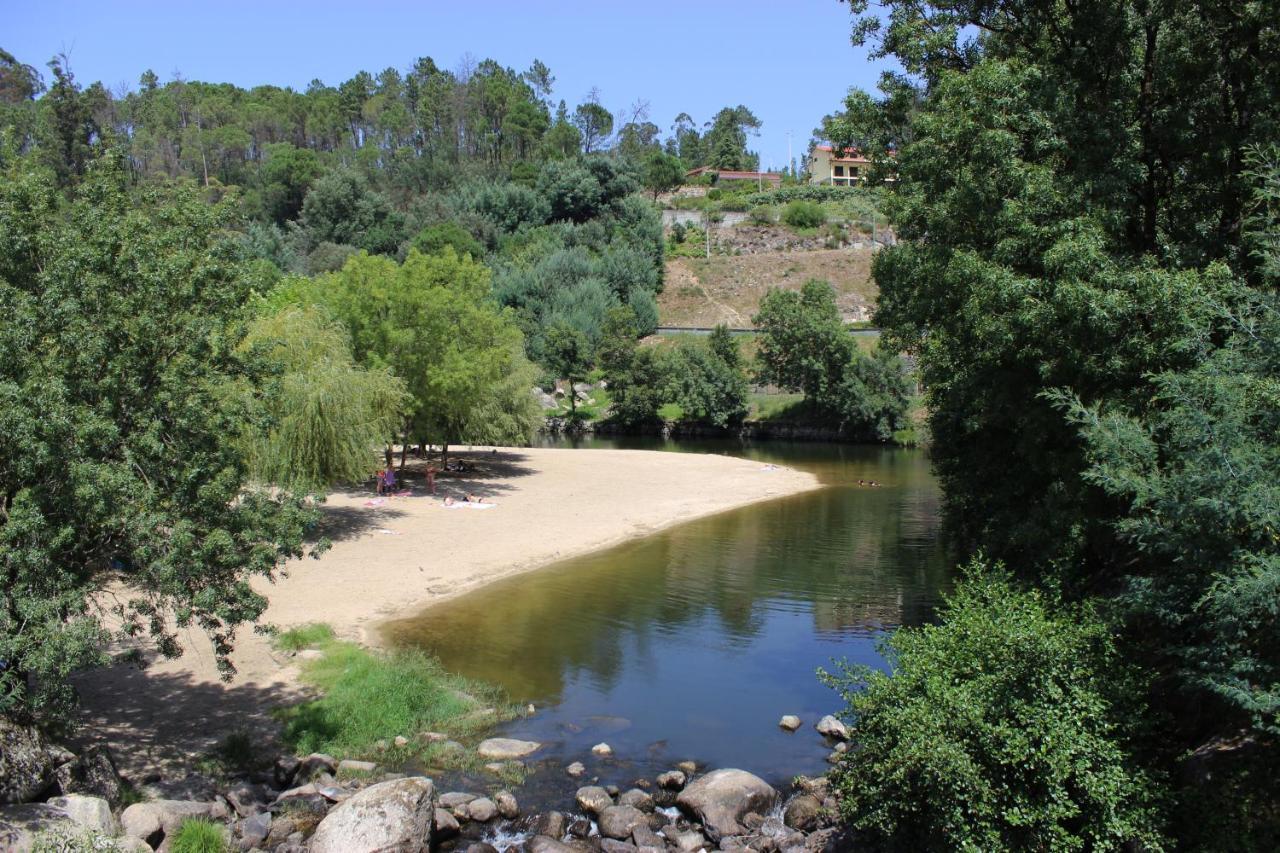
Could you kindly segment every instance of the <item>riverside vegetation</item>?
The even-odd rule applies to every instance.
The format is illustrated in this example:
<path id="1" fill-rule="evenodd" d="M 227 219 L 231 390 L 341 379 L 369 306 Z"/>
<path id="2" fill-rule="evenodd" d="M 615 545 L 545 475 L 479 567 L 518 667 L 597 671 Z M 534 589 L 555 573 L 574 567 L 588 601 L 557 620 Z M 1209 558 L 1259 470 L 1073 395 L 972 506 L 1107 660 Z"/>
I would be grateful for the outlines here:
<path id="1" fill-rule="evenodd" d="M 887 346 L 917 359 L 954 551 L 979 558 L 935 627 L 900 633 L 888 647 L 893 679 L 852 669 L 834 680 L 849 692 L 848 719 L 861 743 L 838 760 L 831 800 L 859 844 L 887 849 L 1273 849 L 1280 834 L 1279 721 L 1280 510 L 1280 314 L 1280 63 L 1276 3 L 887 3 L 881 15 L 856 0 L 854 40 L 900 62 L 878 98 L 856 91 L 819 131 L 832 144 L 867 152 L 899 242 L 875 257 Z M 176 655 L 178 629 L 204 629 L 226 674 L 237 629 L 261 616 L 266 603 L 246 582 L 309 552 L 323 489 L 361 469 L 374 445 L 525 440 L 539 417 L 528 390 L 534 382 L 604 369 L 617 416 L 643 421 L 673 403 L 713 423 L 739 419 L 745 383 L 726 335 L 664 354 L 635 340 L 655 328 L 664 248 L 658 213 L 641 193 L 669 189 L 680 165 L 754 166 L 745 141 L 756 120 L 744 106 L 720 111 L 704 134 L 683 118 L 665 147 L 639 110 L 619 127 L 599 103 L 551 104 L 552 75 L 540 62 L 522 75 L 489 60 L 456 75 L 430 62 L 297 92 L 140 78 L 140 90 L 117 100 L 100 83 L 81 90 L 61 59 L 50 64 L 52 82 L 0 51 L 0 420 L 0 552 L 5 580 L 0 622 L 0 707 L 8 742 L 30 741 L 43 764 L 5 776 L 5 798 L 26 800 L 112 776 L 87 754 L 70 760 L 40 739 L 66 727 L 74 702 L 65 675 L 108 661 L 100 591 L 119 581 L 136 590 L 109 614 L 122 631 Z M 802 353 L 764 344 L 764 371 L 856 436 L 892 433 L 904 392 L 894 358 L 862 356 L 833 334 L 821 286 L 773 299 L 762 317 L 822 346 Z M 440 821 L 429 781 L 387 779 L 325 814 L 331 838 L 379 792 L 407 801 L 416 844 Z M 165 838 L 190 818 L 230 816 L 213 798 L 195 805 L 135 804 L 139 837 Z M 693 803 L 686 809 L 713 840 L 742 838 L 754 782 L 736 779 L 732 828 Z M 795 226 L 818 222 L 810 198 L 786 198 Z M 291 820 L 279 845 L 297 848 L 312 823 Z M 623 803 L 587 790 L 598 823 Z M 629 812 L 613 812 L 636 844 L 648 838 Z M 299 794 L 300 809 L 326 810 L 319 787 Z M 241 815 L 241 829 L 271 837 L 258 814 Z"/>

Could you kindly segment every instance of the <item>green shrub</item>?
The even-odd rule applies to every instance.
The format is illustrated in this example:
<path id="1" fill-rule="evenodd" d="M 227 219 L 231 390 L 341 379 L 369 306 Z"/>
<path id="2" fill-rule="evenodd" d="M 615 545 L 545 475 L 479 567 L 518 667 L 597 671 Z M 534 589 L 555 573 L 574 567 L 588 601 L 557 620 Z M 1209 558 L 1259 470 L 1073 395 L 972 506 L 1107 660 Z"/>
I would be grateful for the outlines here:
<path id="1" fill-rule="evenodd" d="M 775 220 L 776 212 L 774 208 L 768 205 L 761 205 L 750 209 L 748 220 L 754 224 L 763 225 L 772 225 Z"/>
<path id="2" fill-rule="evenodd" d="M 782 213 L 781 218 L 784 223 L 795 228 L 818 228 L 826 222 L 826 214 L 822 206 L 815 202 L 798 200 L 787 203 Z"/>
<path id="3" fill-rule="evenodd" d="M 842 677 L 825 676 L 845 695 L 859 748 L 846 754 L 832 774 L 844 819 L 874 844 L 902 850 L 1075 850 L 1160 849 L 1154 781 L 1132 759 L 1128 724 L 1139 715 L 1131 697 L 1143 693 L 1137 676 L 1116 654 L 1106 627 L 1086 609 L 1068 610 L 1037 593 L 1019 590 L 1001 568 L 985 570 L 976 561 L 945 605 L 939 625 L 896 631 L 884 649 L 895 670 L 892 676 L 863 667 L 845 667 Z"/>
<path id="4" fill-rule="evenodd" d="M 174 836 L 170 849 L 171 853 L 226 853 L 230 847 L 225 829 L 221 825 L 204 819 L 196 818 L 183 822 Z"/>

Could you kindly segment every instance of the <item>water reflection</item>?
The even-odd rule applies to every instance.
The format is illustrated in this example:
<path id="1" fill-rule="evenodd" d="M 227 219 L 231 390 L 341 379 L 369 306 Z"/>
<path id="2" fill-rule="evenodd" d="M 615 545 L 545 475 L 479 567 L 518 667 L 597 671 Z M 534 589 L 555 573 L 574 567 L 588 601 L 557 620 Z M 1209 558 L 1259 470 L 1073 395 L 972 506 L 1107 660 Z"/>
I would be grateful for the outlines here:
<path id="1" fill-rule="evenodd" d="M 818 445 L 767 445 L 751 447 L 712 443 L 675 446 L 680 451 L 727 452 L 815 471 L 827 488 L 698 520 L 616 548 L 503 581 L 387 627 L 391 642 L 427 647 L 455 672 L 502 685 L 518 702 L 530 701 L 545 709 L 534 718 L 512 723 L 510 735 L 555 742 L 570 761 L 601 737 L 595 718 L 624 718 L 628 723 L 607 736 L 618 753 L 643 766 L 691 757 L 721 766 L 730 763 L 776 778 L 819 769 L 826 749 L 810 729 L 790 736 L 773 727 L 781 713 L 799 713 L 810 722 L 836 708 L 836 697 L 813 677 L 815 669 L 839 657 L 876 664 L 875 636 L 885 628 L 927 620 L 948 577 L 938 544 L 938 494 L 925 457 L 920 452 Z M 881 488 L 858 487 L 859 478 L 881 482 Z"/>

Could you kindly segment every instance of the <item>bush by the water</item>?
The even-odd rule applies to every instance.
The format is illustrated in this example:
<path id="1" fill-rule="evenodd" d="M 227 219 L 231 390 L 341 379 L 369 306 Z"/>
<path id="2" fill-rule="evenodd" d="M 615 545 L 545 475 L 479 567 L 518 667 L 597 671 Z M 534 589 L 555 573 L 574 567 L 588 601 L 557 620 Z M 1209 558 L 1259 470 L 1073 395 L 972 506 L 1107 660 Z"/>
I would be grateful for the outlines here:
<path id="1" fill-rule="evenodd" d="M 832 773 L 844 817 L 870 840 L 901 850 L 1070 850 L 1157 849 L 1161 846 L 1154 780 L 1134 762 L 1127 726 L 1140 710 L 1132 699 L 1143 688 L 1132 669 L 1116 654 L 1106 627 L 1085 608 L 1064 609 L 1036 591 L 1021 591 L 1001 569 L 985 570 L 974 562 L 943 610 L 941 624 L 896 631 L 883 648 L 894 669 L 893 676 L 865 667 L 846 667 L 841 677 L 828 676 L 850 704 L 845 716 L 855 727 L 859 749 L 849 751 Z"/>
<path id="2" fill-rule="evenodd" d="M 495 688 L 475 684 L 446 672 L 434 658 L 419 650 L 403 649 L 382 653 L 350 643 L 330 639 L 317 643 L 324 655 L 303 665 L 302 679 L 322 692 L 320 698 L 283 710 L 285 740 L 299 753 L 322 752 L 338 756 L 372 757 L 378 741 L 391 741 L 400 734 L 410 739 L 410 744 L 401 750 L 430 760 L 441 757 L 439 745 L 419 742 L 415 736 L 424 731 L 442 732 L 456 739 L 466 739 L 510 714 Z M 479 713 L 484 709 L 493 709 L 493 713 Z"/>
<path id="3" fill-rule="evenodd" d="M 822 206 L 815 202 L 799 200 L 788 203 L 780 216 L 784 223 L 795 228 L 818 228 L 826 222 L 826 213 Z"/>

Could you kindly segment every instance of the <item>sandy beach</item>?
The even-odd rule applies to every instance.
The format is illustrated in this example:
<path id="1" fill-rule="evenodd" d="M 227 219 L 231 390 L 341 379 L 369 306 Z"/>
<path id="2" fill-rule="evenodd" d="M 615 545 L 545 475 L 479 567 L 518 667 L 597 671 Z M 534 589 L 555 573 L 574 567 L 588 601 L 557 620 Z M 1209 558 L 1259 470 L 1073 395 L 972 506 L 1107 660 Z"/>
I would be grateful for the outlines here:
<path id="1" fill-rule="evenodd" d="M 437 476 L 435 497 L 428 495 L 421 476 L 410 477 L 411 494 L 377 498 L 368 491 L 334 493 L 325 506 L 324 533 L 334 544 L 322 557 L 291 562 L 274 584 L 255 584 L 271 601 L 263 621 L 281 628 L 326 621 L 344 638 L 375 645 L 380 622 L 410 614 L 493 581 L 633 539 L 673 525 L 740 506 L 817 488 L 814 475 L 727 456 L 646 451 L 479 448 L 460 454 L 471 470 Z M 231 731 L 271 729 L 269 711 L 302 696 L 292 657 L 273 651 L 268 638 L 245 629 L 238 635 L 233 659 L 238 672 L 230 684 L 219 681 L 208 642 L 198 630 L 184 636 L 185 655 L 175 660 L 154 659 L 144 668 L 123 665 L 77 677 L 85 708 L 82 739 L 108 742 L 127 773 L 172 766 L 208 749 Z M 470 493 L 488 507 L 446 507 L 444 497 L 462 498 Z M 410 460 L 411 473 L 422 465 Z"/>

